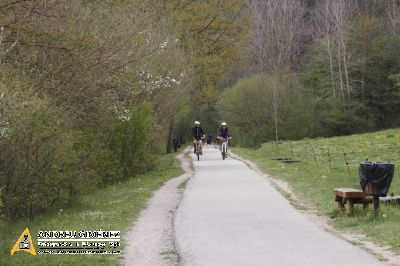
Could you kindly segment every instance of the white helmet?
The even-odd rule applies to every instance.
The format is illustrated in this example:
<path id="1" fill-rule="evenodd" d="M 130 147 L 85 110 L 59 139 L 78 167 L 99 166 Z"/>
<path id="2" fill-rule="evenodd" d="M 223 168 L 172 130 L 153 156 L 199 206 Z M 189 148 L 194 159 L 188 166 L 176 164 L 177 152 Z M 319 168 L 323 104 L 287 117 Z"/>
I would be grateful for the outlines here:
<path id="1" fill-rule="evenodd" d="M 221 125 L 222 126 L 226 126 L 228 124 L 226 122 L 222 122 Z"/>
<path id="2" fill-rule="evenodd" d="M 200 125 L 200 122 L 199 121 L 195 121 L 194 124 L 196 125 Z"/>

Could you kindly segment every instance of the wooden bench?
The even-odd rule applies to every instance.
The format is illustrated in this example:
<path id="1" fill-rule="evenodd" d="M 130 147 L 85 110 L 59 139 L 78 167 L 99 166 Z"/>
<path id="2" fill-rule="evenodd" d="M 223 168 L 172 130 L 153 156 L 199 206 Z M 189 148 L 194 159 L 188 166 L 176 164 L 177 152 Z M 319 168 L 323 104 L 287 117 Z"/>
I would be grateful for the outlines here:
<path id="1" fill-rule="evenodd" d="M 355 204 L 363 204 L 363 209 L 368 209 L 369 203 L 373 203 L 373 198 L 371 197 L 366 197 L 363 191 L 361 190 L 354 189 L 350 188 L 336 188 L 338 189 L 334 189 L 335 201 L 337 201 L 339 207 L 342 211 L 346 210 L 346 212 L 349 216 L 353 215 L 354 205 Z"/>

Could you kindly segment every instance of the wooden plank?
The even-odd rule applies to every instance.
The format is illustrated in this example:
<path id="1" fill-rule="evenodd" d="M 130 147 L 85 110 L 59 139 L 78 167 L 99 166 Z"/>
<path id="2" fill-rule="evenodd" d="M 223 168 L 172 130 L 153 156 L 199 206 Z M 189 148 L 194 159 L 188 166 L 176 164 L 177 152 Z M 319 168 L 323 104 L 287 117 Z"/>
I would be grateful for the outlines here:
<path id="1" fill-rule="evenodd" d="M 388 196 L 386 197 L 380 197 L 380 201 L 382 202 L 389 203 L 400 204 L 400 196 Z"/>
<path id="2" fill-rule="evenodd" d="M 341 197 L 346 198 L 364 198 L 365 196 L 364 192 L 360 190 L 349 188 L 336 188 L 338 189 L 334 189 L 334 194 Z"/>

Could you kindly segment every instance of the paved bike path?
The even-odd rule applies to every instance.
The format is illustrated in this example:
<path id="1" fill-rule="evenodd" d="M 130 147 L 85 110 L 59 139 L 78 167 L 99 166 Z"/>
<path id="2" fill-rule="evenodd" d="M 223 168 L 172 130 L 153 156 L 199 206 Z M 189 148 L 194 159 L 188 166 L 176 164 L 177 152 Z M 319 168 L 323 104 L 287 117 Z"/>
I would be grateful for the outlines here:
<path id="1" fill-rule="evenodd" d="M 175 236 L 175 242 L 181 265 L 332 265 L 383 265 L 376 258 L 359 248 L 325 231 L 314 223 L 306 216 L 291 206 L 285 198 L 273 188 L 265 178 L 240 161 L 230 158 L 223 161 L 218 150 L 210 146 L 203 146 L 203 155 L 198 163 L 193 156 L 195 173 L 188 184 L 181 203 L 177 211 L 174 224 Z"/>

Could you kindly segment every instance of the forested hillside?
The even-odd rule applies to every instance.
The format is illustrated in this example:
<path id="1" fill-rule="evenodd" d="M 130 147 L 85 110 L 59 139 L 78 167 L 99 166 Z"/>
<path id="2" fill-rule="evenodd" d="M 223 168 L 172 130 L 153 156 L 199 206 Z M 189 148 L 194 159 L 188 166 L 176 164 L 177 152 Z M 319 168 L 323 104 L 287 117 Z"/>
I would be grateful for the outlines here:
<path id="1" fill-rule="evenodd" d="M 247 49 L 242 51 L 242 55 L 246 60 L 248 66 L 238 69 L 232 80 L 239 80 L 221 97 L 218 110 L 223 117 L 230 122 L 240 144 L 247 146 L 256 146 L 268 140 L 297 139 L 308 137 L 342 135 L 400 126 L 400 2 L 395 0 L 331 0 L 309 1 L 287 0 L 278 1 L 268 0 L 250 0 L 249 5 L 252 21 Z"/>
<path id="2" fill-rule="evenodd" d="M 215 84 L 224 78 L 238 61 L 249 27 L 249 13 L 245 6 L 245 1 L 191 1 L 87 0 L 65 1 L 31 0 L 26 1 L 0 0 L 0 215 L 10 220 L 25 217 L 33 218 L 38 212 L 68 203 L 73 203 L 81 194 L 131 178 L 154 167 L 154 158 L 168 149 L 179 122 L 186 131 L 190 131 L 192 111 L 192 106 L 202 106 L 210 99 L 216 99 Z"/>

